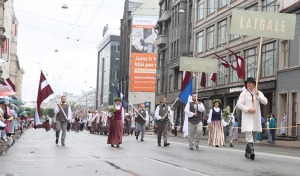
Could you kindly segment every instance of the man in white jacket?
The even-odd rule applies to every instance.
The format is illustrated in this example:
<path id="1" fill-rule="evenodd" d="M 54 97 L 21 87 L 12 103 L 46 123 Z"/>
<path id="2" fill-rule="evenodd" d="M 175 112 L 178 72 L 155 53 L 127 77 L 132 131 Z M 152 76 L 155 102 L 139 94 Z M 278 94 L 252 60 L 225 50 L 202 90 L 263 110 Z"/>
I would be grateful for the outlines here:
<path id="1" fill-rule="evenodd" d="M 245 153 L 245 157 L 250 158 L 254 160 L 255 156 L 254 151 L 254 147 L 253 145 L 254 141 L 253 137 L 256 132 L 260 132 L 262 131 L 261 122 L 261 115 L 260 104 L 267 105 L 268 101 L 267 99 L 262 92 L 255 89 L 256 82 L 254 78 L 250 77 L 244 82 L 247 89 L 241 93 L 239 99 L 237 103 L 237 108 L 241 110 L 242 112 L 242 117 L 241 132 L 244 132 L 247 145 L 246 148 Z"/>
<path id="2" fill-rule="evenodd" d="M 57 105 L 54 110 L 54 112 L 56 116 L 56 139 L 55 143 L 58 144 L 58 142 L 61 129 L 62 131 L 61 144 L 64 145 L 65 145 L 65 140 L 66 136 L 67 126 L 68 122 L 72 119 L 72 114 L 70 105 L 66 103 L 66 96 L 63 96 L 62 95 L 60 104 L 57 104 Z"/>

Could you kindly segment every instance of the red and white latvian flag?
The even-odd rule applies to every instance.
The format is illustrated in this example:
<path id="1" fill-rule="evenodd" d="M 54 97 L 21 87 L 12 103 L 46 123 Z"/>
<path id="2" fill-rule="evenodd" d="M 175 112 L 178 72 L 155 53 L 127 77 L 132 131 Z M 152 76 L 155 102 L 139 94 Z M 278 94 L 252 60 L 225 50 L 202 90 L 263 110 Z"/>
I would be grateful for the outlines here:
<path id="1" fill-rule="evenodd" d="M 2 85 L 8 86 L 12 88 L 13 91 L 17 91 L 14 89 L 16 89 L 15 84 L 9 79 L 11 78 L 8 78 L 3 81 L 5 82 L 2 82 Z"/>
<path id="2" fill-rule="evenodd" d="M 35 115 L 35 126 L 36 126 L 42 123 L 40 121 L 41 113 L 40 106 L 42 102 L 46 99 L 52 94 L 53 94 L 53 91 L 51 87 L 48 83 L 42 71 L 41 72 L 39 86 L 37 98 L 37 105 Z"/>
<path id="3" fill-rule="evenodd" d="M 183 74 L 182 78 L 181 91 L 183 91 L 186 86 L 189 82 L 192 77 L 192 76 L 191 72 L 187 71 L 184 71 Z"/>

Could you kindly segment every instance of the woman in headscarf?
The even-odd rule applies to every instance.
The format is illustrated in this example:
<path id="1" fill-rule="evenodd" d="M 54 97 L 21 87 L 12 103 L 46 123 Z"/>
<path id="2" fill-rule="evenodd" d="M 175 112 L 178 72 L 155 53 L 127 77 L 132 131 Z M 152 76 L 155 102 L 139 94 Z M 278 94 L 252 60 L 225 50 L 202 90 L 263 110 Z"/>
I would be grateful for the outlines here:
<path id="1" fill-rule="evenodd" d="M 109 132 L 108 137 L 107 144 L 111 144 L 111 147 L 114 147 L 115 144 L 118 148 L 122 141 L 123 130 L 124 120 L 124 109 L 121 105 L 121 98 L 116 98 L 114 99 L 115 105 L 114 104 L 115 109 L 113 111 L 111 107 L 109 110 L 108 118 L 109 116 Z"/>
<path id="2" fill-rule="evenodd" d="M 223 146 L 224 144 L 224 135 L 222 123 L 222 112 L 219 106 L 221 104 L 221 100 L 219 99 L 214 99 L 213 102 L 213 108 L 210 110 L 208 119 L 207 121 L 209 129 L 208 145 L 214 146 L 216 147 Z"/>

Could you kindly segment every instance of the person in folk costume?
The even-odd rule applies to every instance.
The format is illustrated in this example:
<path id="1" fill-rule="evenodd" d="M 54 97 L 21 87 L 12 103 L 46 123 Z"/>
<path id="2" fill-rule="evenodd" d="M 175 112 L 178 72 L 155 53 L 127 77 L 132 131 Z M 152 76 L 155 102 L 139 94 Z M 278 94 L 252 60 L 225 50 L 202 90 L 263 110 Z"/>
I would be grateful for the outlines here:
<path id="1" fill-rule="evenodd" d="M 131 116 L 130 111 L 128 112 L 126 112 L 125 115 L 126 132 L 129 136 L 131 133 Z"/>
<path id="2" fill-rule="evenodd" d="M 97 113 L 95 110 L 92 114 L 91 123 L 90 133 L 93 134 L 97 133 L 96 132 L 96 127 Z"/>
<path id="3" fill-rule="evenodd" d="M 148 111 L 145 109 L 145 105 L 143 104 L 141 104 L 140 107 L 141 107 L 138 112 L 137 119 L 137 127 L 138 125 L 137 129 L 138 129 L 136 136 L 136 140 L 138 140 L 139 136 L 140 132 L 141 134 L 141 141 L 144 141 L 144 136 L 145 132 L 146 122 L 148 121 L 149 117 Z"/>
<path id="4" fill-rule="evenodd" d="M 74 128 L 75 132 L 79 132 L 79 123 L 80 119 L 77 113 L 75 114 L 74 123 Z"/>
<path id="5" fill-rule="evenodd" d="M 280 134 L 281 135 L 286 136 L 287 132 L 287 127 L 286 129 L 287 125 L 287 117 L 285 112 L 284 111 L 283 117 L 281 121 Z"/>
<path id="6" fill-rule="evenodd" d="M 192 102 L 187 103 L 184 110 L 185 114 L 184 129 L 184 137 L 188 136 L 189 149 L 192 150 L 193 150 L 195 146 L 198 150 L 199 148 L 199 143 L 203 128 L 202 119 L 202 112 L 206 111 L 205 110 L 203 103 L 197 101 L 197 94 L 195 91 L 192 96 Z"/>
<path id="7" fill-rule="evenodd" d="M 95 119 L 95 123 L 96 121 L 95 126 L 95 133 L 100 134 L 100 126 L 101 116 L 99 111 L 98 110 L 94 112 L 96 112 Z"/>
<path id="8" fill-rule="evenodd" d="M 104 111 L 103 114 L 102 119 L 103 129 L 104 135 L 107 135 L 109 126 L 108 116 L 108 112 L 106 111 Z"/>
<path id="9" fill-rule="evenodd" d="M 91 111 L 89 110 L 87 114 L 87 130 L 90 131 L 91 129 L 92 118 L 93 116 Z"/>
<path id="10" fill-rule="evenodd" d="M 230 106 L 227 106 L 225 109 L 229 112 L 228 116 L 224 115 L 226 113 L 223 113 L 224 121 L 226 123 L 221 123 L 223 124 L 224 138 L 224 147 L 226 142 L 226 137 L 229 136 L 230 147 L 234 147 L 232 143 L 233 143 L 233 132 L 235 119 L 233 113 L 230 113 Z"/>
<path id="11" fill-rule="evenodd" d="M 55 143 L 58 144 L 58 142 L 61 129 L 62 131 L 61 144 L 64 145 L 65 145 L 66 134 L 68 122 L 72 119 L 72 113 L 70 105 L 66 103 L 66 96 L 63 96 L 62 95 L 60 104 L 57 104 L 57 105 L 54 110 L 54 112 L 56 116 L 56 138 Z"/>
<path id="12" fill-rule="evenodd" d="M 116 111 L 114 113 L 110 113 L 108 114 L 109 120 L 109 128 L 107 144 L 111 144 L 111 147 L 114 147 L 114 145 L 117 145 L 118 148 L 120 144 L 122 144 L 123 127 L 124 123 L 124 109 L 120 104 L 122 100 L 121 98 L 116 98 L 114 99 Z"/>
<path id="13" fill-rule="evenodd" d="M 103 135 L 103 121 L 104 111 L 102 111 L 104 110 L 100 111 L 98 124 L 99 134 L 102 135 Z"/>
<path id="14" fill-rule="evenodd" d="M 164 144 L 165 147 L 170 145 L 171 144 L 167 142 L 167 132 L 169 123 L 169 119 L 173 127 L 174 125 L 174 123 L 172 114 L 170 106 L 167 105 L 167 100 L 164 96 L 161 101 L 161 105 L 158 105 L 155 111 L 155 117 L 157 120 L 157 138 L 158 146 L 161 146 L 161 136 L 163 136 Z"/>
<path id="15" fill-rule="evenodd" d="M 131 119 L 130 121 L 131 123 L 130 129 L 131 128 L 130 134 L 131 134 L 132 136 L 134 131 L 136 134 L 135 127 L 135 118 L 133 114 L 135 113 L 131 113 L 129 110 L 129 115 Z"/>
<path id="16" fill-rule="evenodd" d="M 210 111 L 209 113 L 209 117 L 207 121 L 209 129 L 208 144 L 209 145 L 217 147 L 224 145 L 224 135 L 222 121 L 222 111 L 219 107 L 220 103 L 221 105 L 221 100 L 219 99 L 214 99 L 213 102 L 213 107 Z"/>
<path id="17" fill-rule="evenodd" d="M 254 151 L 254 139 L 253 137 L 255 132 L 260 132 L 262 131 L 261 122 L 261 115 L 260 104 L 267 105 L 268 101 L 267 99 L 262 92 L 255 89 L 256 83 L 255 79 L 252 77 L 248 77 L 246 81 L 244 82 L 247 89 L 247 90 L 242 92 L 239 97 L 239 99 L 237 103 L 237 108 L 241 110 L 242 112 L 242 118 L 241 131 L 245 133 L 246 144 L 247 142 L 245 153 L 245 157 L 250 158 L 254 160 L 255 156 Z"/>
<path id="18" fill-rule="evenodd" d="M 79 129 L 81 131 L 83 131 L 85 127 L 86 121 L 86 120 L 83 114 L 81 114 L 79 124 L 80 124 Z"/>

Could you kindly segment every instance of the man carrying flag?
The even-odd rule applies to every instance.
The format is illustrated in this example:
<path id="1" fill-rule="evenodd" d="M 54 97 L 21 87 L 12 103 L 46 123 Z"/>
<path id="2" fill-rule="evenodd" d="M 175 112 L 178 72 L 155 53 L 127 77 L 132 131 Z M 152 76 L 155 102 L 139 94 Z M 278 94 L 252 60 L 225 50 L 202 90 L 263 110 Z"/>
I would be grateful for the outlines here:
<path id="1" fill-rule="evenodd" d="M 72 114 L 70 105 L 66 103 L 66 96 L 63 96 L 62 95 L 60 104 L 57 104 L 57 105 L 54 110 L 54 112 L 56 116 L 56 138 L 55 143 L 58 144 L 58 142 L 61 129 L 62 131 L 61 143 L 64 147 L 65 143 L 66 134 L 68 122 L 69 121 L 72 119 Z"/>
<path id="2" fill-rule="evenodd" d="M 41 72 L 39 85 L 38 92 L 37 101 L 37 105 L 36 109 L 35 116 L 34 126 L 36 127 L 41 124 L 40 119 L 41 115 L 41 111 L 40 106 L 42 102 L 46 99 L 52 94 L 53 94 L 53 91 L 51 87 L 48 83 L 42 71 Z"/>

